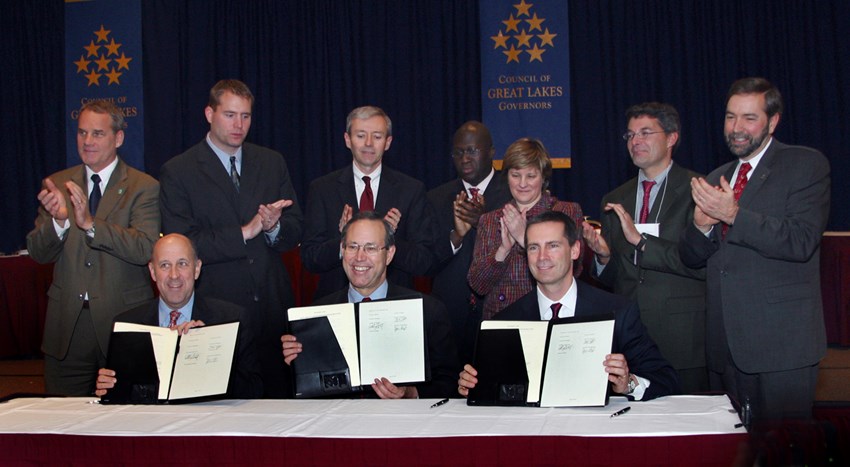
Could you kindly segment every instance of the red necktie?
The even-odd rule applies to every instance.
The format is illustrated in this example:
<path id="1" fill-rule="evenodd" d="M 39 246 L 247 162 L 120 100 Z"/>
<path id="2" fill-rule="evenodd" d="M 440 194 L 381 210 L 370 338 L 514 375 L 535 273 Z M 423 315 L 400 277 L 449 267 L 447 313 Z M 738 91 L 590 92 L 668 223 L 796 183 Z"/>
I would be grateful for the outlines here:
<path id="1" fill-rule="evenodd" d="M 646 223 L 650 208 L 650 196 L 652 187 L 657 183 L 654 181 L 645 180 L 642 182 L 644 191 L 642 205 L 639 217 L 639 223 Z"/>
<path id="2" fill-rule="evenodd" d="M 480 191 L 478 188 L 472 187 L 473 188 L 469 188 L 470 199 L 475 199 Z"/>
<path id="3" fill-rule="evenodd" d="M 362 179 L 365 184 L 365 188 L 360 198 L 359 211 L 374 211 L 374 204 L 373 193 L 370 184 L 371 177 L 365 175 Z"/>
<path id="4" fill-rule="evenodd" d="M 740 166 L 736 180 L 733 189 L 734 196 L 736 201 L 739 200 L 748 182 L 747 174 L 748 174 L 752 167 L 750 163 L 744 162 Z M 729 229 L 729 225 L 723 223 L 722 230 L 722 236 L 724 239 Z"/>
<path id="5" fill-rule="evenodd" d="M 371 298 L 369 297 L 365 297 L 360 301 L 363 302 L 370 302 L 371 300 Z"/>
<path id="6" fill-rule="evenodd" d="M 170 320 L 169 327 L 173 327 L 177 325 L 177 321 L 181 314 L 178 310 L 174 310 L 170 312 Z"/>
<path id="7" fill-rule="evenodd" d="M 558 314 L 561 308 L 562 308 L 562 304 L 557 302 L 553 303 L 550 307 L 552 311 L 552 316 L 550 320 L 550 321 L 554 321 L 558 319 Z"/>

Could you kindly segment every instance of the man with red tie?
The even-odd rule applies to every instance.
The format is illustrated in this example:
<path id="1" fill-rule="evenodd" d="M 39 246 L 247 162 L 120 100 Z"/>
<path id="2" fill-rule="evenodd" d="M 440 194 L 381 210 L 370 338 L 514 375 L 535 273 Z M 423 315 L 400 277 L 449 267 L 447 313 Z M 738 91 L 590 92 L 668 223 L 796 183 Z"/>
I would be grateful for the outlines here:
<path id="1" fill-rule="evenodd" d="M 820 242 L 828 219 L 830 200 L 830 165 L 819 151 L 806 147 L 786 145 L 772 138 L 782 113 L 782 98 L 777 88 L 763 78 L 745 78 L 734 82 L 727 96 L 724 133 L 728 147 L 738 159 L 715 170 L 705 178 L 695 178 L 691 181 L 692 195 L 696 204 L 693 222 L 684 232 L 679 246 L 682 262 L 693 268 L 706 267 L 708 304 L 707 323 L 707 361 L 712 389 L 725 390 L 751 411 L 752 422 L 773 421 L 789 418 L 810 418 L 817 377 L 817 366 L 826 348 L 819 273 Z"/>
<path id="2" fill-rule="evenodd" d="M 613 315 L 615 320 L 612 351 L 601 364 L 607 373 L 611 392 L 636 400 L 647 400 L 680 392 L 677 374 L 661 354 L 641 321 L 639 309 L 636 303 L 620 296 L 614 295 L 574 279 L 573 274 L 573 262 L 581 253 L 580 233 L 573 220 L 567 215 L 558 211 L 547 211 L 528 219 L 525 232 L 528 266 L 537 284 L 535 289 L 495 315 L 494 319 L 501 320 L 530 321 L 601 315 Z M 478 382 L 478 371 L 471 365 L 465 365 L 458 380 L 458 392 L 464 397 Z"/>
<path id="3" fill-rule="evenodd" d="M 708 391 L 708 377 L 705 365 L 705 270 L 687 268 L 678 257 L 678 242 L 681 232 L 692 223 L 694 206 L 690 193 L 690 180 L 699 175 L 673 162 L 673 152 L 679 143 L 680 133 L 679 115 L 675 108 L 665 103 L 649 102 L 632 106 L 626 111 L 627 131 L 623 136 L 632 161 L 639 171 L 637 176 L 605 195 L 601 204 L 601 234 L 588 224 L 584 225 L 584 236 L 594 253 L 595 261 L 592 274 L 616 293 L 637 301 L 640 307 L 642 319 L 665 357 L 677 371 L 684 393 Z"/>
<path id="4" fill-rule="evenodd" d="M 347 282 L 342 266 L 342 256 L 340 248 L 341 231 L 354 214 L 361 211 L 375 211 L 381 214 L 394 230 L 397 250 L 393 264 L 388 273 L 390 280 L 401 286 L 412 287 L 412 276 L 426 274 L 432 263 L 432 244 L 431 240 L 432 214 L 427 202 L 423 183 L 383 165 L 383 156 L 392 144 L 392 121 L 382 109 L 372 106 L 363 106 L 351 111 L 347 119 L 344 139 L 354 158 L 350 165 L 314 180 L 310 185 L 307 201 L 304 238 L 301 245 L 301 256 L 305 269 L 321 276 L 314 297 L 319 298 L 343 288 Z"/>

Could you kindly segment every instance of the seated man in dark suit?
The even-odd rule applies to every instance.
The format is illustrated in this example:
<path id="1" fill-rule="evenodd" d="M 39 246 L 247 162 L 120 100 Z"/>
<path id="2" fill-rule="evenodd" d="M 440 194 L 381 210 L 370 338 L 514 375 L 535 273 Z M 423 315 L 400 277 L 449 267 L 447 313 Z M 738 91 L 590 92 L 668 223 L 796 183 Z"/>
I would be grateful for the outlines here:
<path id="1" fill-rule="evenodd" d="M 200 273 L 202 264 L 191 241 L 181 234 L 169 234 L 158 240 L 154 246 L 152 258 L 148 265 L 152 279 L 156 282 L 160 297 L 147 303 L 118 315 L 114 321 L 168 327 L 182 335 L 188 332 L 190 328 L 239 321 L 238 345 L 231 372 L 227 396 L 236 399 L 260 398 L 264 392 L 255 353 L 251 327 L 245 323 L 246 315 L 241 307 L 231 303 L 199 296 L 194 293 L 194 284 Z M 117 381 L 115 371 L 103 368 L 98 371 L 96 395 L 103 396 Z"/>
<path id="2" fill-rule="evenodd" d="M 637 304 L 626 299 L 589 286 L 573 279 L 572 264 L 580 255 L 579 231 L 570 217 L 558 211 L 548 211 L 531 218 L 526 227 L 526 249 L 529 268 L 538 285 L 535 289 L 496 315 L 493 319 L 512 320 L 551 320 L 556 312 L 556 319 L 614 313 L 615 318 L 613 352 L 607 356 L 603 364 L 607 373 L 611 391 L 635 400 L 647 400 L 680 392 L 677 373 L 663 357 L 641 321 Z M 458 392 L 465 397 L 478 381 L 476 368 L 466 364 L 458 381 Z"/>
<path id="3" fill-rule="evenodd" d="M 361 302 L 366 299 L 375 300 L 387 298 L 408 297 L 418 292 L 388 283 L 387 267 L 392 261 L 396 251 L 393 229 L 380 213 L 373 211 L 360 211 L 343 227 L 341 244 L 343 268 L 349 281 L 349 286 L 316 301 L 314 305 Z M 423 294 L 424 327 L 432 381 L 414 386 L 396 386 L 386 378 L 376 379 L 371 387 L 381 399 L 417 398 L 439 398 L 448 397 L 454 393 L 454 376 L 459 367 L 455 345 L 452 338 L 448 316 L 444 305 L 432 297 Z M 295 336 L 286 334 L 281 337 L 283 353 L 286 363 L 290 364 L 304 349 Z"/>

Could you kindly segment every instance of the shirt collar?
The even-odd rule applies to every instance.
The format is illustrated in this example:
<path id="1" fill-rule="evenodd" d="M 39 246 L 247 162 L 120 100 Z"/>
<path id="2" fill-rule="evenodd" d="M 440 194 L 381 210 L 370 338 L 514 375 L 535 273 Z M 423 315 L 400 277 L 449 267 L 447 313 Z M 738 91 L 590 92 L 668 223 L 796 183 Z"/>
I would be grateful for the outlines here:
<path id="1" fill-rule="evenodd" d="M 99 172 L 95 172 L 87 166 L 85 166 L 86 176 L 86 182 L 88 186 L 91 182 L 91 176 L 96 173 L 98 174 L 101 180 L 102 187 L 103 187 L 102 191 L 104 191 L 107 186 L 111 176 L 118 164 L 118 158 L 117 156 L 112 162 Z M 92 190 L 88 190 L 89 192 Z"/>
<path id="2" fill-rule="evenodd" d="M 222 150 L 213 143 L 208 133 L 206 137 L 206 141 L 209 146 L 224 166 L 228 173 L 230 172 L 230 157 L 235 155 L 236 159 L 237 170 L 241 176 L 242 147 L 241 145 L 233 155 L 229 154 Z"/>
<path id="3" fill-rule="evenodd" d="M 382 164 L 379 164 L 377 168 L 373 172 L 368 175 L 370 178 L 370 182 L 374 182 L 380 178 L 382 170 Z M 362 177 L 368 176 L 360 170 L 354 162 L 352 162 L 354 177 L 362 182 Z"/>
<path id="4" fill-rule="evenodd" d="M 671 158 L 671 160 L 667 167 L 658 176 L 653 179 L 648 178 L 643 169 L 639 170 L 638 178 L 638 182 L 639 186 L 643 181 L 656 181 L 656 186 L 660 186 L 663 183 L 672 167 L 673 162 Z"/>
<path id="5" fill-rule="evenodd" d="M 735 171 L 745 162 L 749 163 L 751 165 L 751 169 L 750 174 L 752 174 L 760 161 L 772 143 L 774 138 L 771 135 L 770 139 L 763 149 L 750 159 L 746 161 L 739 159 L 738 164 Z"/>
<path id="6" fill-rule="evenodd" d="M 160 298 L 158 301 L 158 315 L 160 327 L 168 327 L 170 320 L 170 312 L 173 310 Z M 192 320 L 192 313 L 194 302 L 194 292 L 193 292 L 188 302 L 182 307 L 178 309 L 181 314 L 177 321 L 177 324 L 182 324 Z"/>
<path id="7" fill-rule="evenodd" d="M 378 300 L 386 298 L 388 290 L 388 283 L 385 278 L 382 284 L 369 295 L 370 300 Z M 362 301 L 365 297 L 355 290 L 353 286 L 349 284 L 348 295 L 348 299 L 349 303 L 358 303 Z"/>
<path id="8" fill-rule="evenodd" d="M 464 180 L 461 179 L 464 187 L 469 195 L 470 188 L 477 188 L 482 195 L 486 190 L 494 176 L 495 171 L 491 166 L 491 170 L 487 177 L 486 177 L 477 185 L 472 185 Z"/>
<path id="9" fill-rule="evenodd" d="M 556 302 L 561 303 L 562 307 L 559 313 L 560 317 L 565 318 L 574 317 L 577 300 L 577 290 L 576 279 L 573 279 L 569 288 L 563 296 L 557 300 L 552 300 L 545 296 L 539 287 L 536 287 L 540 315 L 542 320 L 549 320 L 552 315 L 551 305 Z"/>

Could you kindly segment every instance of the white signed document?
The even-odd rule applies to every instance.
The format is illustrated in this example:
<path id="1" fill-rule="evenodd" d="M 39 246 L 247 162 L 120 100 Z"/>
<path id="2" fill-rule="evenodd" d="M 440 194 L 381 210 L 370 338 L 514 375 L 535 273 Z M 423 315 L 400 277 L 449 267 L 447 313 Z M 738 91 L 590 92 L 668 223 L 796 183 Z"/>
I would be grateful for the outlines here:
<path id="1" fill-rule="evenodd" d="M 120 322 L 115 322 L 113 332 L 147 332 L 151 338 L 160 382 L 158 398 L 162 400 L 174 400 L 217 395 L 226 393 L 236 347 L 239 323 L 235 322 L 218 325 L 193 328 L 181 337 L 174 331 L 167 328 Z"/>
<path id="2" fill-rule="evenodd" d="M 608 380 L 603 364 L 606 355 L 611 352 L 613 340 L 614 320 L 597 321 L 559 324 L 552 325 L 548 346 L 540 407 L 605 406 Z"/>
<path id="3" fill-rule="evenodd" d="M 425 351 L 423 309 L 423 301 L 420 297 L 415 299 L 384 301 L 364 302 L 359 303 L 359 323 L 360 337 L 361 375 L 364 384 L 370 384 L 374 379 L 384 377 L 395 384 L 425 382 Z"/>
<path id="4" fill-rule="evenodd" d="M 350 386 L 355 387 L 361 385 L 357 335 L 354 308 L 354 304 L 350 303 L 292 308 L 288 310 L 289 321 L 295 321 L 320 317 L 327 317 L 348 366 L 350 378 Z"/>

